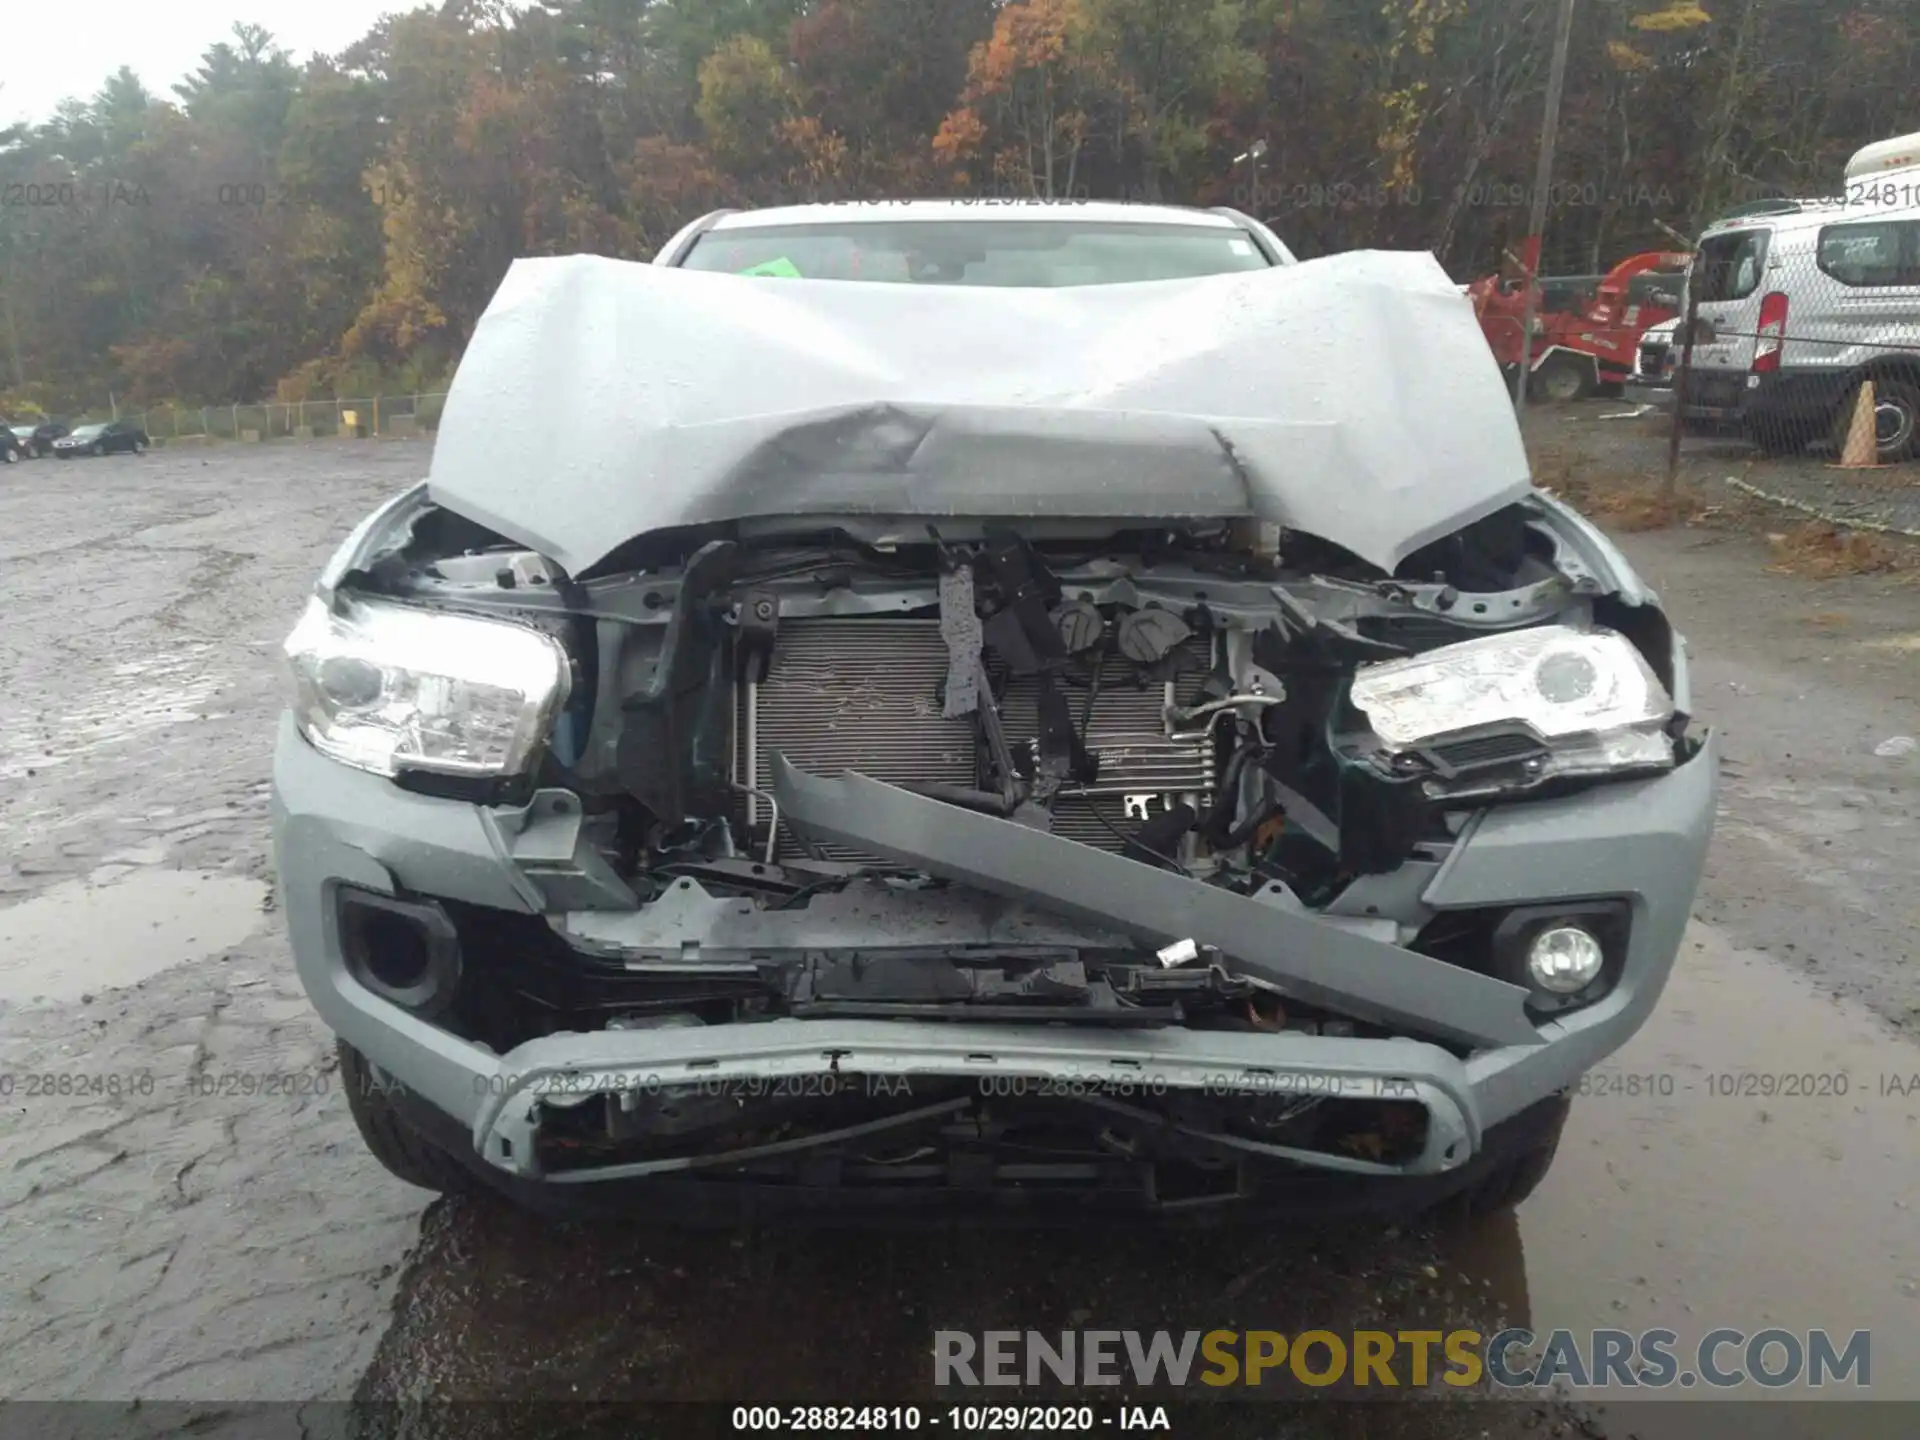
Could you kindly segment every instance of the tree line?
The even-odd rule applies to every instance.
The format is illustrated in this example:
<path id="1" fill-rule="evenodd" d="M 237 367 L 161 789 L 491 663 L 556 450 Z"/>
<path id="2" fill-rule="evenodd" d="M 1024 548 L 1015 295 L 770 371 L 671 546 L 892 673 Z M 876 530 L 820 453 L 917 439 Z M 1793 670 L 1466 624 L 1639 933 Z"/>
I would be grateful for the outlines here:
<path id="1" fill-rule="evenodd" d="M 0 131 L 0 409 L 303 398 L 439 387 L 513 257 L 583 251 L 646 259 L 682 223 L 710 209 L 815 199 L 958 195 L 1109 197 L 1237 207 L 1266 219 L 1303 257 L 1358 247 L 1430 248 L 1460 280 L 1499 267 L 1523 240 L 1558 0 L 538 0 L 449 0 L 384 19 L 344 52 L 298 64 L 261 27 L 240 24 L 165 98 L 124 69 L 44 122 Z M 1864 142 L 1920 126 L 1913 104 L 1920 0 L 1577 0 L 1546 243 L 1546 269 L 1591 273 L 1638 249 L 1666 248 L 1733 203 L 1781 193 L 1834 193 L 1847 155 Z"/>

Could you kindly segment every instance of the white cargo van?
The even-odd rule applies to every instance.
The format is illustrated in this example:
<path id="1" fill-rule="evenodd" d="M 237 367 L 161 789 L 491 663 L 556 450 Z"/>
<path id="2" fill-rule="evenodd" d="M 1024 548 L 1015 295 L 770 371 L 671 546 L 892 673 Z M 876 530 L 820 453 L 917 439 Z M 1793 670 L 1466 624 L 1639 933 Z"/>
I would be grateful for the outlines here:
<path id="1" fill-rule="evenodd" d="M 1843 436 L 1860 382 L 1870 376 L 1875 380 L 1876 434 L 1882 460 L 1906 459 L 1920 441 L 1920 203 L 1901 207 L 1781 201 L 1709 225 L 1699 244 L 1695 283 L 1700 286 L 1696 335 L 1685 412 L 1689 421 L 1736 422 L 1749 440 L 1770 453 L 1791 453 L 1817 438 Z"/>

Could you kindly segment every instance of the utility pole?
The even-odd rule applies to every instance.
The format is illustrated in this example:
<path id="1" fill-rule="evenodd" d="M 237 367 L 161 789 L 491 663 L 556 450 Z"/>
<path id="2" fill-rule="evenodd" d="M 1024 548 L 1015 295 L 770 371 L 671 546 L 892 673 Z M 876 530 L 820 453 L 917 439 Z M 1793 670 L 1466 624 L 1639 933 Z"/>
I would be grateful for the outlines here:
<path id="1" fill-rule="evenodd" d="M 1519 364 L 1515 381 L 1514 402 L 1517 410 L 1525 407 L 1531 357 L 1543 233 L 1552 174 L 1558 121 L 1573 18 L 1574 0 L 1561 0 L 1544 109 L 1542 130 L 1530 217 L 1529 235 L 1522 252 L 1526 283 Z"/>

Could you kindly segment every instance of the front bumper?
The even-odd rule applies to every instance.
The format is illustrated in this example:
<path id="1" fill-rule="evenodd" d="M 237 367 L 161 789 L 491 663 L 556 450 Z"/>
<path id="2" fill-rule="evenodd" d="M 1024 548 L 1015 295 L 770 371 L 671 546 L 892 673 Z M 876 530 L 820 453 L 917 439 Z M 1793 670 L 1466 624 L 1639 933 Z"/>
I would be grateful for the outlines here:
<path id="1" fill-rule="evenodd" d="M 1242 900 L 1216 914 L 1199 884 L 1033 831 L 1009 838 L 1004 823 L 973 816 L 998 838 L 1041 847 L 1029 856 L 1016 844 L 969 851 L 968 826 L 944 824 L 920 840 L 894 838 L 1002 896 L 1016 896 L 1017 875 L 1060 862 L 1089 865 L 1085 883 L 1127 882 L 1104 906 L 1106 920 L 1138 935 L 1191 934 L 1244 955 L 1259 939 L 1223 933 L 1254 918 L 1280 938 L 1277 962 L 1305 993 L 1378 1013 L 1460 1012 L 1446 1023 L 1481 1037 L 1450 1042 L 1184 1030 L 1084 1031 L 1073 1027 L 906 1020 L 788 1019 L 674 1030 L 550 1034 L 498 1055 L 397 1006 L 359 984 L 345 962 L 334 895 L 341 885 L 537 914 L 545 908 L 540 882 L 516 859 L 508 827 L 487 808 L 414 794 L 319 756 L 283 718 L 274 767 L 274 836 L 282 903 L 300 979 L 324 1021 L 401 1087 L 443 1135 L 461 1135 L 469 1160 L 505 1183 L 580 1190 L 639 1181 L 685 1189 L 709 1172 L 698 1156 L 548 1173 L 537 1156 L 543 1089 L 722 1084 L 821 1074 L 961 1078 L 979 1088 L 1033 1076 L 1084 1088 L 1102 1103 L 1121 1103 L 1145 1081 L 1174 1089 L 1417 1100 L 1429 1117 L 1420 1154 L 1400 1164 L 1248 1142 L 1241 1148 L 1263 1167 L 1300 1179 L 1466 1179 L 1486 1160 L 1491 1144 L 1617 1048 L 1642 1024 L 1665 984 L 1690 910 L 1711 831 L 1719 766 L 1716 736 L 1673 773 L 1483 812 L 1425 882 L 1421 901 L 1437 909 L 1625 897 L 1633 915 L 1621 976 L 1606 998 L 1569 1016 L 1516 1030 L 1518 988 L 1417 956 L 1335 924 Z"/>
<path id="2" fill-rule="evenodd" d="M 1810 438 L 1826 434 L 1845 397 L 1851 392 L 1855 377 L 1845 372 L 1774 372 L 1754 376 L 1745 371 L 1696 370 L 1688 379 L 1684 417 L 1692 421 L 1742 427 L 1750 433 L 1795 434 Z"/>

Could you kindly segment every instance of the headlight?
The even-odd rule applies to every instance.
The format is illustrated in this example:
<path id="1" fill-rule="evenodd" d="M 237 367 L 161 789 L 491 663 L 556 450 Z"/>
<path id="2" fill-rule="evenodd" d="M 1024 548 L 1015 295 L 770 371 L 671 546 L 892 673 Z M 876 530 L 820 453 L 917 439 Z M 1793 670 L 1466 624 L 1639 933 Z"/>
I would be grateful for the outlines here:
<path id="1" fill-rule="evenodd" d="M 1672 764 L 1672 745 L 1663 732 L 1673 710 L 1671 698 L 1636 647 L 1619 632 L 1554 625 L 1507 632 L 1436 649 L 1422 655 L 1362 667 L 1351 684 L 1352 701 L 1390 749 L 1403 750 L 1459 732 L 1522 725 L 1547 743 L 1556 758 L 1555 773 L 1594 772 Z"/>
<path id="2" fill-rule="evenodd" d="M 302 733 L 316 749 L 341 762 L 390 777 L 404 768 L 483 777 L 524 771 L 567 697 L 569 670 L 566 654 L 557 640 L 525 626 L 470 616 L 348 599 L 337 613 L 315 597 L 285 643 L 294 686 L 293 710 Z"/>

